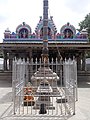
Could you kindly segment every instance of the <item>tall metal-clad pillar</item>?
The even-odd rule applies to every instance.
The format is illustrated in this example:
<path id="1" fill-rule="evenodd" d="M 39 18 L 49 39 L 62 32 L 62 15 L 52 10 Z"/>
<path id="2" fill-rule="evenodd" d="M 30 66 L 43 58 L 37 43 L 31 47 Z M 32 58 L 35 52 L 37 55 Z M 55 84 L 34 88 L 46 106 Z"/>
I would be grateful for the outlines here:
<path id="1" fill-rule="evenodd" d="M 43 44 L 42 55 L 42 59 L 44 63 L 47 63 L 48 59 L 48 0 L 43 0 Z"/>

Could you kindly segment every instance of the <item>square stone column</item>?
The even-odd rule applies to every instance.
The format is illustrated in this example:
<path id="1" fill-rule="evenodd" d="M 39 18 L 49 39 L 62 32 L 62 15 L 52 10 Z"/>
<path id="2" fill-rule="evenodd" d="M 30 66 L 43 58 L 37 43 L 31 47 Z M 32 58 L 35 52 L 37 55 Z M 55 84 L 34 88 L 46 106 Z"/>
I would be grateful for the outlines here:
<path id="1" fill-rule="evenodd" d="M 4 61 L 3 66 L 5 72 L 7 69 L 7 53 L 8 52 L 4 51 Z"/>
<path id="2" fill-rule="evenodd" d="M 82 53 L 82 71 L 86 71 L 86 54 L 84 50 Z"/>
<path id="3" fill-rule="evenodd" d="M 77 60 L 77 70 L 80 71 L 81 71 L 81 55 L 78 55 Z"/>
<path id="4" fill-rule="evenodd" d="M 13 63 L 13 59 L 15 56 L 13 55 L 15 54 L 10 52 L 9 55 L 9 71 L 12 71 L 12 63 L 13 65 L 12 61 Z"/>

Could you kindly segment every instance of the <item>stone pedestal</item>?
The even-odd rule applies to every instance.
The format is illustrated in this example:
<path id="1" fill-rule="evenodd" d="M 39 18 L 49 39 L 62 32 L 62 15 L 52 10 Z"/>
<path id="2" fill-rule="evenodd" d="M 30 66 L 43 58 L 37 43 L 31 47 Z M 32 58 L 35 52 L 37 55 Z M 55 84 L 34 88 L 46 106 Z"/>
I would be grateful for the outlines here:
<path id="1" fill-rule="evenodd" d="M 57 82 L 59 79 L 59 78 L 56 73 L 52 71 L 49 67 L 41 67 L 41 69 L 40 67 L 36 73 L 34 73 L 34 74 L 31 78 L 31 82 L 34 87 L 38 87 L 40 84 L 40 82 L 44 80 L 44 79 L 48 81 L 51 87 L 53 88 L 57 87 Z"/>
<path id="2" fill-rule="evenodd" d="M 50 85 L 47 80 L 43 80 L 40 84 L 36 92 L 36 93 L 38 97 L 37 101 L 36 99 L 36 105 L 35 103 L 34 109 L 40 109 L 40 107 L 43 103 L 46 107 L 46 109 L 55 109 L 55 106 L 54 108 L 52 101 L 51 103 L 51 98 L 50 97 L 53 92 L 53 91 Z"/>

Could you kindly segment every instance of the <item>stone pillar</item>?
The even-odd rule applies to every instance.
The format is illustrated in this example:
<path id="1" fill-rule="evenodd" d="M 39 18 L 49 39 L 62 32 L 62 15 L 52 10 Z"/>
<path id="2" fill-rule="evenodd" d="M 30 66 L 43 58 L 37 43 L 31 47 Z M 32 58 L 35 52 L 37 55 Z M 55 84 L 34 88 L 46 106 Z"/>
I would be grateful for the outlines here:
<path id="1" fill-rule="evenodd" d="M 81 55 L 78 55 L 77 58 L 77 70 L 80 71 L 81 71 Z"/>
<path id="2" fill-rule="evenodd" d="M 31 77 L 33 74 L 33 66 L 31 58 L 32 60 L 32 49 L 30 47 L 29 54 L 29 60 L 31 63 L 29 67 L 29 80 L 31 83 Z"/>
<path id="3" fill-rule="evenodd" d="M 9 53 L 9 71 L 12 71 L 12 67 L 13 57 L 14 57 L 12 53 Z"/>
<path id="4" fill-rule="evenodd" d="M 12 59 L 9 59 L 9 71 L 12 71 Z"/>
<path id="5" fill-rule="evenodd" d="M 82 53 L 82 71 L 86 71 L 86 55 L 84 50 Z"/>
<path id="6" fill-rule="evenodd" d="M 29 54 L 29 58 L 31 61 L 32 55 L 32 49 L 30 47 Z"/>
<path id="7" fill-rule="evenodd" d="M 3 66 L 5 72 L 7 69 L 7 53 L 8 52 L 4 51 L 4 61 Z"/>

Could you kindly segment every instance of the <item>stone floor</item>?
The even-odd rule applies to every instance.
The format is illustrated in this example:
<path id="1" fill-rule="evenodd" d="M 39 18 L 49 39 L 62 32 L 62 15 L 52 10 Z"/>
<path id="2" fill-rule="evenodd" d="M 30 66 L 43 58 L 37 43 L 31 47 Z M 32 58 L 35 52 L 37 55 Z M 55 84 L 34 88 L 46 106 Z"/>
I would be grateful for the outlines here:
<path id="1" fill-rule="evenodd" d="M 0 79 L 0 120 L 39 120 L 37 119 L 42 120 L 59 120 L 59 118 L 55 117 L 45 118 L 47 117 L 42 117 L 42 116 L 38 118 L 37 116 L 37 118 L 33 117 L 32 118 L 28 116 L 26 117 L 16 117 L 8 116 L 7 118 L 7 116 L 9 113 L 11 109 L 12 101 L 12 90 L 11 83 L 7 81 L 1 81 Z M 90 120 L 90 82 L 88 82 L 82 81 L 84 82 L 79 82 L 78 85 L 78 101 L 76 103 L 76 115 L 75 115 L 70 118 L 60 118 L 60 120 L 68 120 L 66 119 L 71 120 Z"/>

